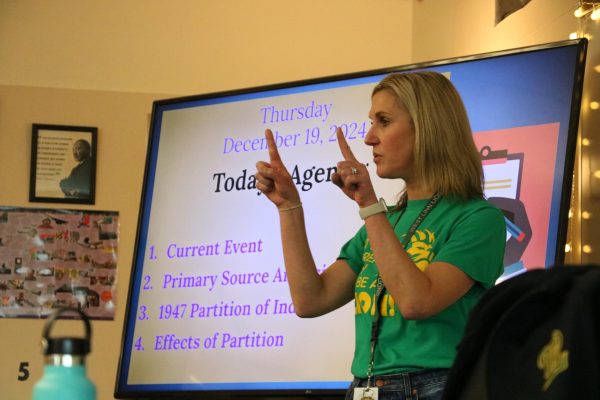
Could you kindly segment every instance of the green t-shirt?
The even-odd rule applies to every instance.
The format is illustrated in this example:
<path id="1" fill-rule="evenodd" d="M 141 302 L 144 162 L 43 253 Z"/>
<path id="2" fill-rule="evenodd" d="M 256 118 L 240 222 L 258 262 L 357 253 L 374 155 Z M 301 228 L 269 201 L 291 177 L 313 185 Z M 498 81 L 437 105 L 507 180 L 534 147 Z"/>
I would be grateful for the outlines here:
<path id="1" fill-rule="evenodd" d="M 380 313 L 381 317 L 379 335 L 374 358 L 374 375 L 394 374 L 428 368 L 449 368 L 452 364 L 470 312 L 487 288 L 491 287 L 502 273 L 506 236 L 504 217 L 500 210 L 484 200 L 478 199 L 462 202 L 441 198 L 436 206 L 420 224 L 407 247 L 407 251 L 420 269 L 424 270 L 432 261 L 443 261 L 458 267 L 477 283 L 460 299 L 436 315 L 423 320 L 407 320 L 402 317 L 392 297 L 384 291 L 382 295 Z M 342 247 L 339 258 L 344 259 L 357 274 L 355 289 L 355 320 L 356 338 L 352 372 L 354 376 L 366 378 L 370 355 L 370 344 L 373 315 L 373 300 L 376 290 L 377 268 L 364 225 L 356 235 Z M 428 199 L 408 201 L 405 211 L 388 212 L 387 217 L 401 242 L 414 221 L 427 203 Z"/>

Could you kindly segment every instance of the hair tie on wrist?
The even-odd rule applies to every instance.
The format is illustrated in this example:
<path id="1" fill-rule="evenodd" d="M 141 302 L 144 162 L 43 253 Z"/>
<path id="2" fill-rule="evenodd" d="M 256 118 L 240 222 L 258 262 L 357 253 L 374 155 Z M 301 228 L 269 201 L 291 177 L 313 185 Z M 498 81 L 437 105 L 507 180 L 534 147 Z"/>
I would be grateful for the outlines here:
<path id="1" fill-rule="evenodd" d="M 290 208 L 279 209 L 279 212 L 285 212 L 289 211 L 302 207 L 302 203 L 300 202 L 299 204 L 289 207 Z"/>

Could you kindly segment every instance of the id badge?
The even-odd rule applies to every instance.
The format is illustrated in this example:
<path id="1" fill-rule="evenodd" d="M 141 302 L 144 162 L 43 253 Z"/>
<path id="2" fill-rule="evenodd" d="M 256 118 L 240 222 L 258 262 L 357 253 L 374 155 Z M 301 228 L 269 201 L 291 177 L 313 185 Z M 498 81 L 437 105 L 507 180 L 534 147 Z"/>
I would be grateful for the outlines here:
<path id="1" fill-rule="evenodd" d="M 367 388 L 355 388 L 354 391 L 353 396 L 353 400 L 378 400 L 378 388 L 376 387 L 371 387 Z"/>

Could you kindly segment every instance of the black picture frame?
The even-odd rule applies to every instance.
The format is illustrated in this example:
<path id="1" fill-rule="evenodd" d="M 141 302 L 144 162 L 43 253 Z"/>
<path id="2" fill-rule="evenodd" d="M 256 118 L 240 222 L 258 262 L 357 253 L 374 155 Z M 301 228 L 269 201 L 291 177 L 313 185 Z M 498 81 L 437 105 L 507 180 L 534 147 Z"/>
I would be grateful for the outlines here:
<path id="1" fill-rule="evenodd" d="M 32 134 L 29 201 L 35 202 L 90 204 L 95 204 L 96 165 L 97 153 L 97 127 L 42 124 L 34 123 L 32 127 Z M 78 151 L 75 155 L 76 144 Z"/>

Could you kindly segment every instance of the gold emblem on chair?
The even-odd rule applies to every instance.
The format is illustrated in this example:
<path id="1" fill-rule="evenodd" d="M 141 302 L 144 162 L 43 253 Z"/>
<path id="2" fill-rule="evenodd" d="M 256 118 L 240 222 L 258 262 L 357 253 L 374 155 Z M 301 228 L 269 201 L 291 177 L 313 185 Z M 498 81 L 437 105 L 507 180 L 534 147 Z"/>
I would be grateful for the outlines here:
<path id="1" fill-rule="evenodd" d="M 537 358 L 537 367 L 544 372 L 543 373 L 544 383 L 542 387 L 543 391 L 547 390 L 557 376 L 568 369 L 569 365 L 569 350 L 563 350 L 563 335 L 561 331 L 554 329 L 551 334 L 551 338 L 549 343 L 543 347 Z"/>

